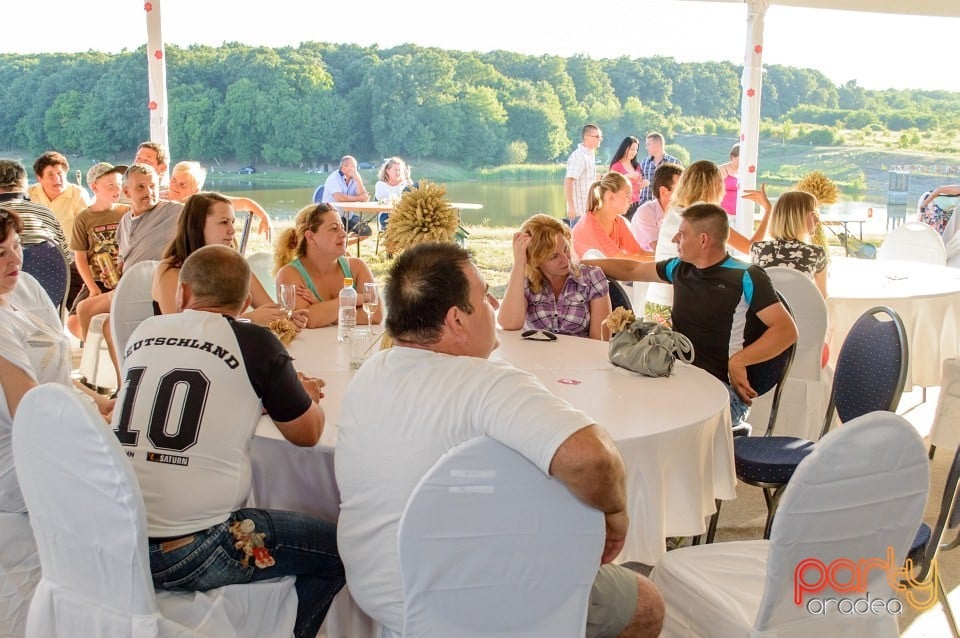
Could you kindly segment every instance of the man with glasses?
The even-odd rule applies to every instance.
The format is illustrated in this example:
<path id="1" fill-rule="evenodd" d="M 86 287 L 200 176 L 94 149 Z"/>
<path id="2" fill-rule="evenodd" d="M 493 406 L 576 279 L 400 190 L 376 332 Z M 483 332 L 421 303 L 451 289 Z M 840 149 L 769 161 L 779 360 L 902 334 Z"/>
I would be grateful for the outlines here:
<path id="1" fill-rule="evenodd" d="M 655 193 L 651 186 L 656 169 L 663 164 L 674 164 L 682 168 L 681 162 L 675 157 L 665 153 L 664 147 L 665 143 L 664 136 L 658 132 L 649 132 L 645 138 L 648 157 L 641 161 L 640 169 L 648 185 L 641 191 L 639 199 L 641 203 L 654 199 Z"/>
<path id="2" fill-rule="evenodd" d="M 582 141 L 569 157 L 564 182 L 564 189 L 566 204 L 566 223 L 572 228 L 576 223 L 586 212 L 589 187 L 597 180 L 596 161 L 596 151 L 603 138 L 600 128 L 593 124 L 588 124 L 583 127 L 581 134 Z"/>
<path id="3" fill-rule="evenodd" d="M 656 197 L 638 207 L 630 224 L 631 231 L 639 244 L 644 250 L 655 251 L 661 225 L 670 201 L 671 196 L 682 172 L 682 168 L 677 164 L 665 163 L 658 167 L 654 173 L 652 184 L 652 188 Z"/>

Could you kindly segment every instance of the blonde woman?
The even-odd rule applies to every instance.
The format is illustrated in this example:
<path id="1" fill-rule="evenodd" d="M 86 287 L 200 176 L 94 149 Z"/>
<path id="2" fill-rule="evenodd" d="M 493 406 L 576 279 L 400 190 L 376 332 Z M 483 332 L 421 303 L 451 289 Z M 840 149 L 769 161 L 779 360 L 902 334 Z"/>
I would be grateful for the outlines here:
<path id="1" fill-rule="evenodd" d="M 404 190 L 413 183 L 410 178 L 410 169 L 400 157 L 391 157 L 384 162 L 378 174 L 378 180 L 375 185 L 375 199 L 380 202 L 388 202 L 393 203 L 399 200 Z M 381 231 L 385 230 L 389 216 L 389 212 L 383 212 L 378 215 L 378 223 Z"/>
<path id="2" fill-rule="evenodd" d="M 611 312 L 608 281 L 599 267 L 578 264 L 571 256 L 571 234 L 569 229 L 557 219 L 545 214 L 537 214 L 527 220 L 513 238 L 514 263 L 498 316 L 498 323 L 506 330 L 517 330 L 523 328 L 546 329 L 555 333 L 600 339 L 602 322 Z"/>
<path id="3" fill-rule="evenodd" d="M 204 185 L 207 172 L 197 161 L 183 161 L 176 164 L 172 169 L 168 193 L 169 198 L 173 201 L 184 203 L 192 195 L 201 191 Z M 235 210 L 248 211 L 259 220 L 258 232 L 270 240 L 272 236 L 270 219 L 266 211 L 254 200 L 244 197 L 234 197 L 226 196 Z"/>
<path id="4" fill-rule="evenodd" d="M 582 258 L 585 253 L 592 249 L 599 250 L 606 258 L 625 258 L 649 261 L 653 255 L 640 247 L 623 216 L 632 203 L 632 189 L 627 177 L 620 173 L 612 171 L 591 185 L 588 191 L 587 212 L 574 228 L 572 234 L 573 247 L 577 257 Z"/>
<path id="5" fill-rule="evenodd" d="M 352 278 L 354 288 L 358 290 L 357 301 L 358 306 L 357 323 L 380 323 L 382 316 L 382 304 L 370 318 L 359 309 L 363 301 L 363 284 L 374 282 L 373 277 L 367 265 L 360 259 L 346 256 L 347 235 L 338 212 L 328 204 L 311 204 L 297 212 L 294 226 L 281 232 L 275 245 L 275 267 L 277 271 L 277 284 L 294 284 L 297 288 L 297 309 L 308 309 L 307 328 L 313 328 L 333 325 L 338 321 L 339 292 L 343 287 L 345 278 Z"/>
<path id="6" fill-rule="evenodd" d="M 773 207 L 770 222 L 770 234 L 773 239 L 755 242 L 751 248 L 752 263 L 764 267 L 782 266 L 798 270 L 814 281 L 822 295 L 826 298 L 828 255 L 824 247 L 815 243 L 819 221 L 817 199 L 811 194 L 800 191 L 787 191 L 781 195 Z"/>

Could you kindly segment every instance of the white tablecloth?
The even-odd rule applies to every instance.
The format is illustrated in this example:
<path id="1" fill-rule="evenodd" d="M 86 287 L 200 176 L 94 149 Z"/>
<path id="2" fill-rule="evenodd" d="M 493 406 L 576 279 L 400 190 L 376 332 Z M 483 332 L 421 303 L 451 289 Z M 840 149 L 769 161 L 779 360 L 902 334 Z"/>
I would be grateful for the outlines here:
<path id="1" fill-rule="evenodd" d="M 678 363 L 671 378 L 651 379 L 614 367 L 607 360 L 607 343 L 562 335 L 557 343 L 522 340 L 517 332 L 500 332 L 501 346 L 491 357 L 505 360 L 536 375 L 548 389 L 589 414 L 611 434 L 626 463 L 630 532 L 618 562 L 638 561 L 653 565 L 664 552 L 664 537 L 699 534 L 705 530 L 705 518 L 715 510 L 714 498 L 735 499 L 735 476 L 727 390 L 710 375 L 698 368 Z M 284 441 L 271 420 L 262 417 L 251 447 L 253 466 L 253 501 L 257 506 L 302 511 L 335 521 L 340 501 L 332 467 L 341 399 L 353 374 L 348 368 L 348 346 L 337 343 L 335 327 L 302 331 L 288 348 L 299 370 L 325 379 L 323 406 L 327 424 L 320 443 L 312 448 L 298 448 Z M 328 636 L 375 636 L 372 624 L 343 593 L 335 602 L 327 621 Z"/>
<path id="2" fill-rule="evenodd" d="M 903 261 L 883 261 L 834 258 L 829 267 L 827 304 L 829 317 L 828 341 L 830 349 L 830 362 L 834 366 L 844 338 L 853 324 L 863 312 L 874 306 L 885 305 L 896 311 L 903 320 L 908 339 L 910 361 L 906 389 L 914 385 L 939 386 L 942 360 L 960 355 L 960 271 L 947 267 Z"/>

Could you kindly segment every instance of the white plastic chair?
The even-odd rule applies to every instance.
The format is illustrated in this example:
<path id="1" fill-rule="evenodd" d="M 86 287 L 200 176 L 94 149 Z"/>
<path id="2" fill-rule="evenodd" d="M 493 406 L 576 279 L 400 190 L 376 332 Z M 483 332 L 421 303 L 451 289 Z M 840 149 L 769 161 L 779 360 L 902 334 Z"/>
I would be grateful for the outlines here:
<path id="1" fill-rule="evenodd" d="M 27 392 L 19 406 L 13 427 L 13 451 L 19 479 L 39 551 L 43 574 L 30 606 L 26 634 L 28 638 L 58 636 L 292 636 L 297 603 L 294 577 L 219 588 L 203 592 L 155 592 L 150 575 L 144 503 L 136 476 L 115 435 L 96 412 L 92 404 L 61 384 L 44 384 Z"/>
<path id="2" fill-rule="evenodd" d="M 145 319 L 154 315 L 152 292 L 153 277 L 159 261 L 146 260 L 137 263 L 125 270 L 115 290 L 110 309 L 110 326 L 119 364 L 122 366 L 125 359 L 125 349 L 130 336 L 139 324 Z"/>
<path id="3" fill-rule="evenodd" d="M 960 233 L 954 233 L 945 246 L 946 256 L 946 264 L 951 267 L 956 268 L 960 268 Z"/>
<path id="4" fill-rule="evenodd" d="M 953 450 L 960 446 L 960 359 L 952 358 L 943 360 L 940 393 L 930 432 L 930 457 L 932 460 L 936 447 L 943 447 L 949 450 Z"/>
<path id="5" fill-rule="evenodd" d="M 660 588 L 666 603 L 666 619 L 661 636 L 708 636 L 712 638 L 777 636 L 783 638 L 822 636 L 896 637 L 899 633 L 896 614 L 837 614 L 837 604 L 828 605 L 823 615 L 812 598 L 859 599 L 869 592 L 870 599 L 887 601 L 896 596 L 887 579 L 889 570 L 897 570 L 902 564 L 921 521 L 929 487 L 929 469 L 922 440 L 909 422 L 894 413 L 877 411 L 858 418 L 828 433 L 799 465 L 785 490 L 769 540 L 726 542 L 679 549 L 665 555 L 652 571 L 652 579 Z M 795 572 L 803 561 L 820 560 L 827 569 L 836 559 L 889 561 L 888 547 L 896 552 L 889 569 L 873 568 L 864 577 L 864 591 L 840 593 L 829 587 L 819 592 L 802 592 L 801 604 L 794 603 Z M 816 582 L 816 569 L 801 569 L 801 582 Z M 835 580 L 846 585 L 852 576 L 841 568 Z"/>
<path id="6" fill-rule="evenodd" d="M 946 252 L 943 240 L 937 231 L 928 225 L 918 221 L 908 221 L 896 228 L 888 234 L 878 250 L 877 260 L 899 260 L 926 263 L 943 266 L 946 262 Z"/>
<path id="7" fill-rule="evenodd" d="M 784 267 L 773 267 L 765 269 L 776 290 L 781 293 L 789 305 L 799 332 L 796 354 L 781 396 L 777 419 L 776 432 L 780 435 L 795 436 L 814 441 L 818 438 L 828 401 L 832 379 L 832 370 L 821 368 L 821 358 L 828 322 L 827 308 L 822 296 L 814 283 L 800 271 Z M 771 396 L 764 395 L 756 399 L 750 413 L 750 422 L 757 425 L 768 423 Z"/>
<path id="8" fill-rule="evenodd" d="M 24 636 L 30 602 L 34 591 L 41 578 L 40 559 L 27 513 L 0 512 L 0 595 L 0 636 Z"/>
<path id="9" fill-rule="evenodd" d="M 589 594 L 598 569 L 604 541 L 603 514 L 579 502 L 561 482 L 551 479 L 521 455 L 493 440 L 482 438 L 467 441 L 441 457 L 413 490 L 399 523 L 398 544 L 405 612 L 404 638 L 445 637 L 476 638 L 493 636 L 571 638 L 584 636 Z"/>
<path id="10" fill-rule="evenodd" d="M 277 302 L 276 280 L 272 271 L 273 265 L 273 255 L 266 252 L 257 252 L 246 257 L 249 265 L 252 271 L 273 301 Z"/>

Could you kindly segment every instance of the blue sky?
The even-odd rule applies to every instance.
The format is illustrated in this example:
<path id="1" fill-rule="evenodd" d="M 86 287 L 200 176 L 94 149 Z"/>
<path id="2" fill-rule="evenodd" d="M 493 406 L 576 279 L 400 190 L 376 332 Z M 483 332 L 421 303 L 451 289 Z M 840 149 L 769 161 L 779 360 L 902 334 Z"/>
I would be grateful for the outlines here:
<path id="1" fill-rule="evenodd" d="M 442 3 L 436 0 L 363 0 L 354 3 L 306 2 L 298 0 L 159 0 L 166 42 L 184 46 L 195 43 L 217 45 L 229 40 L 271 46 L 294 45 L 310 40 L 390 46 L 407 42 L 450 49 L 481 50 L 503 49 L 534 54 L 586 54 L 594 58 L 668 56 L 684 61 L 743 61 L 747 9 L 743 4 L 670 0 L 634 0 L 624 3 L 591 3 L 566 0 L 485 0 L 477 2 Z M 960 42 L 960 18 L 932 18 L 771 6 L 767 14 L 764 48 L 765 63 L 817 68 L 838 84 L 853 79 L 866 88 L 916 88 L 960 91 L 960 70 L 955 66 Z M 5 24 L 30 28 L 5 27 L 0 43 L 2 53 L 135 49 L 146 41 L 142 0 L 103 0 L 85 3 L 74 0 L 46 0 L 38 4 L 15 0 L 4 8 Z M 585 6 L 597 7 L 593 12 L 582 11 Z"/>

